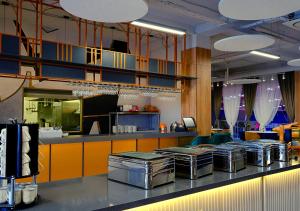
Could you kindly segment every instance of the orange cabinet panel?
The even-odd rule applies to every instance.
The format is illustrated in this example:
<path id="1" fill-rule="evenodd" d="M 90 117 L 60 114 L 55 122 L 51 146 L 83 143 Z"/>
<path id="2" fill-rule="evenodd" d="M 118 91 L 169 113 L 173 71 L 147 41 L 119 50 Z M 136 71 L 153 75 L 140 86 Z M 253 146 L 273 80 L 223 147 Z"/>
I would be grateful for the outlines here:
<path id="1" fill-rule="evenodd" d="M 158 138 L 148 138 L 146 139 L 138 139 L 137 142 L 137 151 L 142 152 L 151 152 L 158 148 L 159 143 Z"/>
<path id="2" fill-rule="evenodd" d="M 38 183 L 49 182 L 49 176 L 50 158 L 50 145 L 40 145 L 39 148 L 39 167 L 39 174 L 37 177 L 37 181 Z M 33 182 L 32 177 L 28 177 L 30 178 L 19 179 L 15 180 L 18 182 L 16 183 L 29 182 Z"/>
<path id="3" fill-rule="evenodd" d="M 112 143 L 112 153 L 119 153 L 123 152 L 136 151 L 136 140 L 134 139 L 132 140 L 113 140 Z"/>
<path id="4" fill-rule="evenodd" d="M 104 142 L 88 142 L 84 143 L 84 176 L 91 176 L 106 173 L 108 172 L 108 157 L 111 152 L 111 143 L 110 141 L 106 141 Z"/>
<path id="5" fill-rule="evenodd" d="M 41 183 L 45 182 L 49 182 L 50 172 L 50 145 L 40 145 L 39 148 L 39 174 L 37 178 L 37 182 Z"/>
<path id="6" fill-rule="evenodd" d="M 260 138 L 259 134 L 254 132 L 255 131 L 251 132 L 246 131 L 245 134 L 245 140 L 248 141 L 260 139 Z"/>
<path id="7" fill-rule="evenodd" d="M 179 146 L 178 145 L 178 138 L 160 138 L 159 143 L 159 148 L 175 147 Z"/>
<path id="8" fill-rule="evenodd" d="M 73 143 L 71 144 L 55 144 L 51 145 L 51 181 L 54 181 L 75 178 L 82 177 L 83 157 L 83 143 Z"/>

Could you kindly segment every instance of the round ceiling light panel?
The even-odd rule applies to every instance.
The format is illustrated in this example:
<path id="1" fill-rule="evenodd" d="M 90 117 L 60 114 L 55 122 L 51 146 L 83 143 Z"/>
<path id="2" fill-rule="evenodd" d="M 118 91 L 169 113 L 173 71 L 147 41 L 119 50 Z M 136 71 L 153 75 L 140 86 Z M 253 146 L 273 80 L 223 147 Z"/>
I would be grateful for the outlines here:
<path id="1" fill-rule="evenodd" d="M 142 17 L 147 14 L 148 10 L 148 4 L 143 0 L 60 0 L 60 4 L 63 9 L 73 15 L 81 18 L 93 21 L 102 22 L 112 23 L 125 22 L 130 22 L 138 19 Z"/>
<path id="2" fill-rule="evenodd" d="M 288 65 L 291 66 L 296 67 L 300 67 L 300 59 L 296 59 L 288 61 Z"/>
<path id="3" fill-rule="evenodd" d="M 290 13 L 300 10 L 300 0 L 221 0 L 219 3 L 219 12 L 224 16 L 232 19 L 241 20 L 256 20 L 273 18 L 287 15 Z"/>
<path id="4" fill-rule="evenodd" d="M 274 39 L 268 36 L 264 35 L 237 35 L 239 36 L 235 36 L 222 39 L 214 43 L 214 48 L 221 51 L 235 52 L 250 51 L 260 49 L 271 46 L 275 43 Z"/>

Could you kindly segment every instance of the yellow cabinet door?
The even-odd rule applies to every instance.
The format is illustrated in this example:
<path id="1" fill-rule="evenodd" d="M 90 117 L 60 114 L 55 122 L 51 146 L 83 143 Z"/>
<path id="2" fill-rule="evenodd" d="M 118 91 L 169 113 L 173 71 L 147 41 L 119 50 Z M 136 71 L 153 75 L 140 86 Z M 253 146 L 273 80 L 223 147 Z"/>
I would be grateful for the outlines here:
<path id="1" fill-rule="evenodd" d="M 51 181 L 55 181 L 60 180 L 82 177 L 83 169 L 83 161 L 82 163 L 83 157 L 83 143 L 73 143 L 69 144 L 55 144 L 51 145 Z"/>
<path id="2" fill-rule="evenodd" d="M 164 148 L 173 147 L 177 147 L 178 145 L 178 138 L 160 138 L 159 141 L 159 148 Z"/>
<path id="3" fill-rule="evenodd" d="M 84 145 L 84 176 L 90 176 L 107 173 L 108 171 L 108 157 L 111 152 L 111 142 L 109 141 L 104 141 L 102 142 L 85 142 Z"/>
<path id="4" fill-rule="evenodd" d="M 120 153 L 125 152 L 136 151 L 136 140 L 134 139 L 130 140 L 113 140 L 112 143 L 112 153 Z"/>
<path id="5" fill-rule="evenodd" d="M 148 138 L 146 139 L 138 139 L 137 142 L 137 151 L 142 152 L 153 152 L 156 148 L 157 150 L 159 146 L 159 142 L 158 138 Z"/>

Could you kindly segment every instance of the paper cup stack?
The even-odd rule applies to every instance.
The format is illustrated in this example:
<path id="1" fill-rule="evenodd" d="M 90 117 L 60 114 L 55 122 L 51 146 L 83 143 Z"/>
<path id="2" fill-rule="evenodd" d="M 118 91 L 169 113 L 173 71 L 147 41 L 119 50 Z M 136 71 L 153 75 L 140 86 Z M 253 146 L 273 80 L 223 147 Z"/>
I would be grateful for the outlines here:
<path id="1" fill-rule="evenodd" d="M 1 131 L 0 138 L 1 139 L 0 144 L 1 144 L 0 147 L 0 175 L 1 177 L 5 177 L 6 175 L 6 145 L 7 141 L 6 139 L 7 135 L 7 131 L 6 129 L 2 129 Z"/>
<path id="2" fill-rule="evenodd" d="M 29 129 L 28 126 L 23 126 L 22 129 L 22 176 L 29 176 L 31 174 L 30 167 L 30 162 L 31 160 L 28 154 L 29 150 L 30 152 L 30 147 L 29 142 L 31 141 L 31 137 L 29 133 Z"/>

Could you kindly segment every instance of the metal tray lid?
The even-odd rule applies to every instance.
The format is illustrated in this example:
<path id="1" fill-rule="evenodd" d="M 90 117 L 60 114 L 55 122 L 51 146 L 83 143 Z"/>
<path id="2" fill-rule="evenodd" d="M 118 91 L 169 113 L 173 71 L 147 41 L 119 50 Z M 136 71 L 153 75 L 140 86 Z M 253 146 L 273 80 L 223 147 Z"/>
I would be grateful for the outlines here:
<path id="1" fill-rule="evenodd" d="M 217 149 L 215 150 L 222 151 L 240 151 L 243 147 L 239 144 L 231 144 L 233 145 L 229 144 L 223 144 L 219 145 L 215 147 Z"/>
<path id="2" fill-rule="evenodd" d="M 288 144 L 286 143 L 281 143 L 281 142 L 277 140 L 265 139 L 260 139 L 256 140 L 256 142 L 263 143 L 265 143 L 273 145 L 286 146 L 287 148 Z"/>
<path id="3" fill-rule="evenodd" d="M 168 152 L 176 154 L 192 155 L 196 155 L 196 156 L 205 154 L 213 152 L 209 149 L 199 148 L 193 148 L 177 147 L 171 147 L 169 148 L 159 149 L 155 151 L 164 152 Z"/>
<path id="4" fill-rule="evenodd" d="M 257 149 L 271 148 L 272 146 L 272 144 L 268 143 L 256 142 L 253 142 L 249 143 L 244 143 L 244 144 L 246 148 Z"/>
<path id="5" fill-rule="evenodd" d="M 118 154 L 114 154 L 112 155 L 120 157 L 136 159 L 146 161 L 150 161 L 166 158 L 166 156 L 159 154 L 153 153 L 137 152 L 126 152 Z"/>

